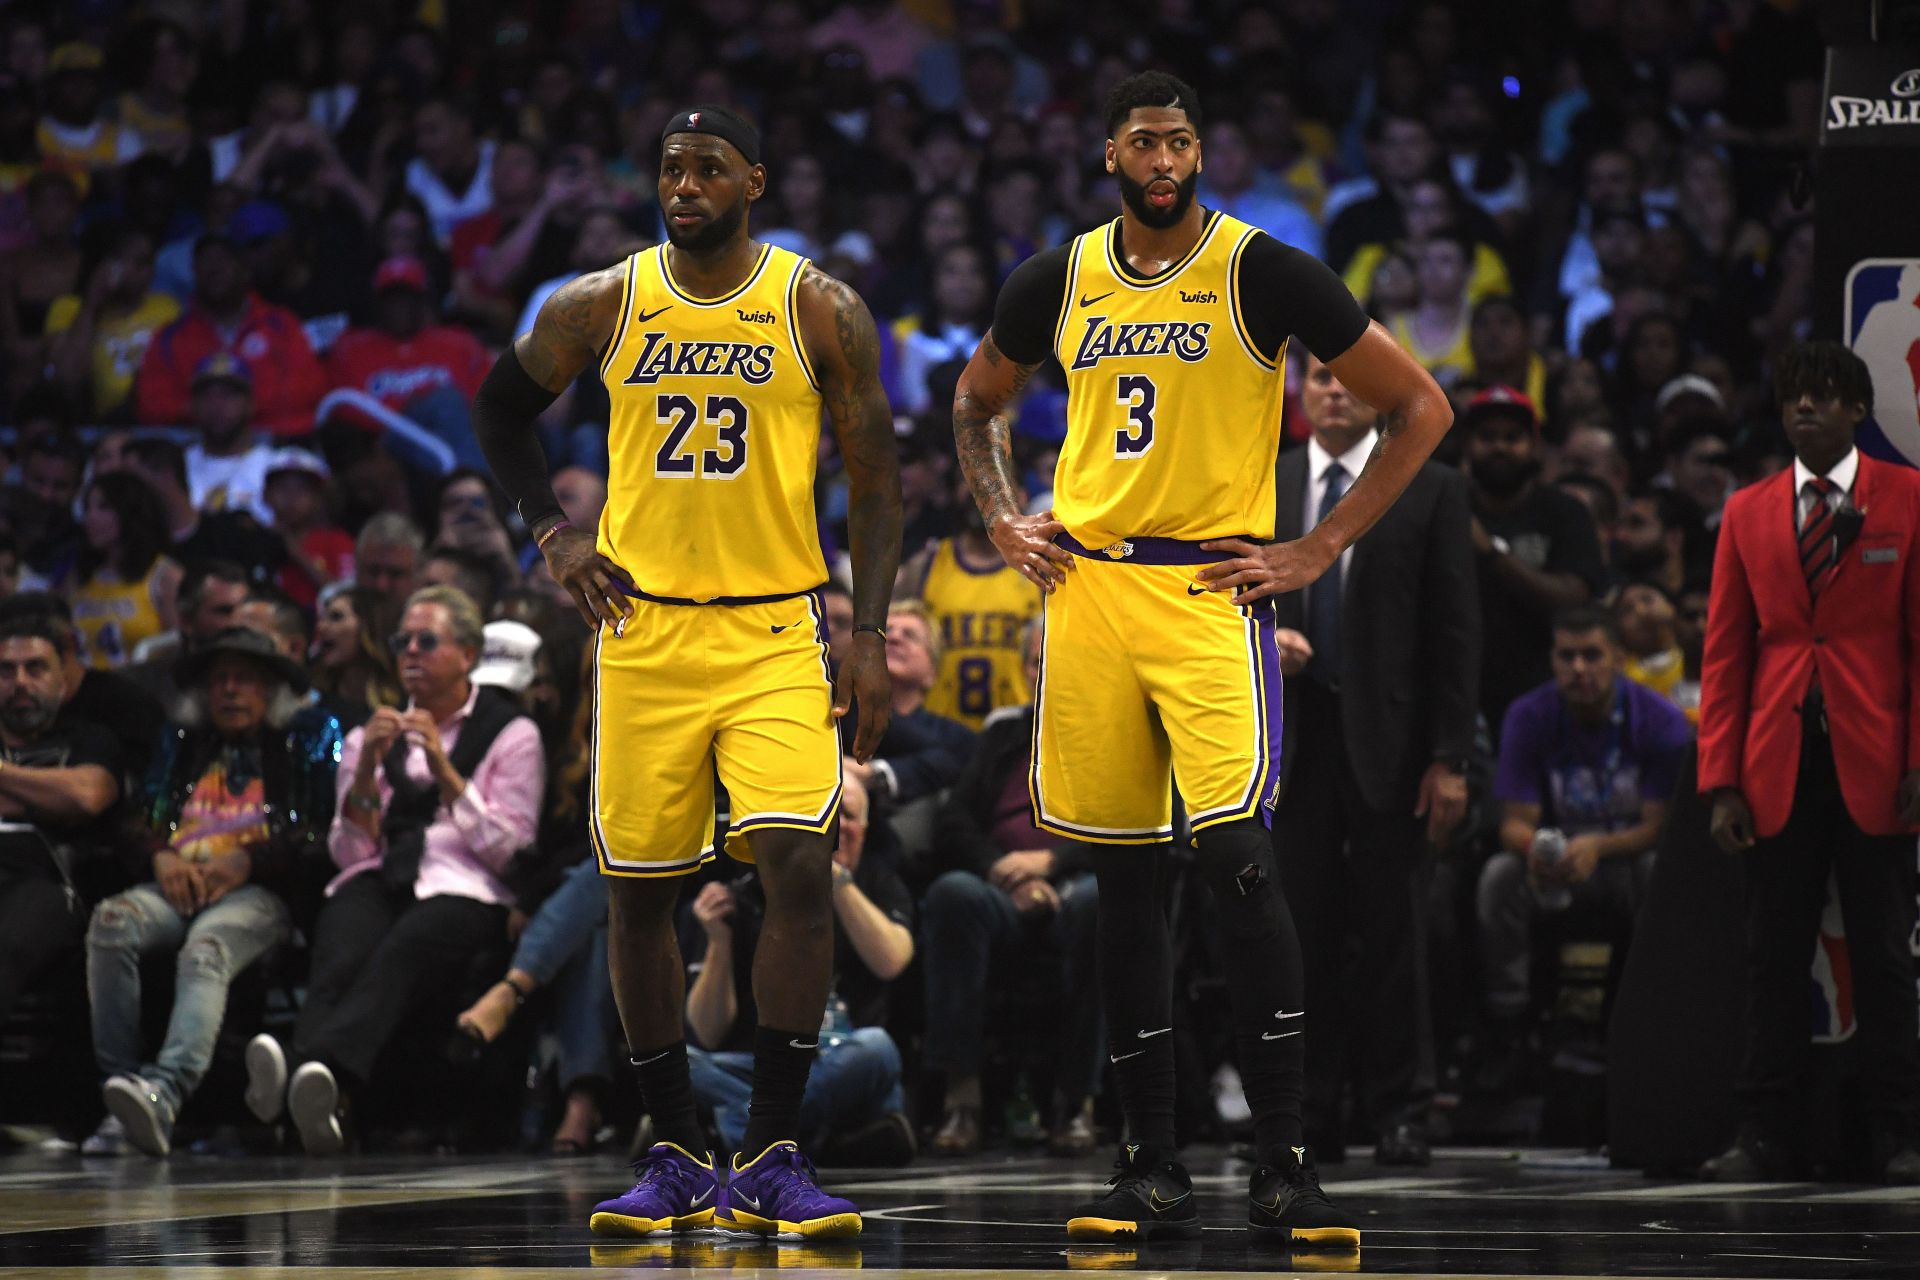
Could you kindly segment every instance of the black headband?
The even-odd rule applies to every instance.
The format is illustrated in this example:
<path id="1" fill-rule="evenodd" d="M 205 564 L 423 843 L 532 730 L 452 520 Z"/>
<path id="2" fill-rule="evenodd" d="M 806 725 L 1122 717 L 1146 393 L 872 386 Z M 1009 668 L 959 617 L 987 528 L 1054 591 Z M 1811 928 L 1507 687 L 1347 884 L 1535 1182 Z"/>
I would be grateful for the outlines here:
<path id="1" fill-rule="evenodd" d="M 758 130 L 742 118 L 723 108 L 701 106 L 677 113 L 667 124 L 661 134 L 662 144 L 672 135 L 682 133 L 706 134 L 728 141 L 743 155 L 749 165 L 759 164 L 760 138 Z"/>

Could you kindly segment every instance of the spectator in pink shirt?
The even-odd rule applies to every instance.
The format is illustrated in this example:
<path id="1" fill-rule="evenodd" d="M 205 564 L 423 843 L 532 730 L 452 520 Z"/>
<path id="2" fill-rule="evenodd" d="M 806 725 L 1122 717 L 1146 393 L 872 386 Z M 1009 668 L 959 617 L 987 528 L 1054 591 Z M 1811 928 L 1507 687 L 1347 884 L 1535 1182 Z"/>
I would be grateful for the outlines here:
<path id="1" fill-rule="evenodd" d="M 257 1036 L 247 1049 L 248 1104 L 263 1121 L 277 1118 L 283 1099 L 309 1155 L 337 1154 L 346 1146 L 345 1100 L 368 1084 L 374 1064 L 397 1031 L 429 1001 L 453 988 L 478 954 L 499 943 L 513 898 L 499 877 L 513 854 L 534 840 L 546 772 L 539 730 L 506 694 L 470 682 L 482 645 L 482 621 L 472 601 L 453 588 L 429 587 L 412 594 L 391 645 L 409 704 L 405 711 L 382 707 L 346 738 L 338 776 L 339 803 L 328 841 L 339 870 L 316 928 L 308 995 L 295 1031 L 294 1060 L 300 1064 L 288 1080 L 286 1055 L 270 1036 Z"/>

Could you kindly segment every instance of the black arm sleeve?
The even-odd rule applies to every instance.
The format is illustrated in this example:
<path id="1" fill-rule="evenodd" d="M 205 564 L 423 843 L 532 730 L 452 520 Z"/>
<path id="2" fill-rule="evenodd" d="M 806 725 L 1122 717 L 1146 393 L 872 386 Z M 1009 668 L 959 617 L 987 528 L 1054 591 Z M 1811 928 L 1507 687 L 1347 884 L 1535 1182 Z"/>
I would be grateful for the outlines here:
<path id="1" fill-rule="evenodd" d="M 499 486 L 513 499 L 523 519 L 530 525 L 541 518 L 561 514 L 562 509 L 552 489 L 548 462 L 532 423 L 558 398 L 527 375 L 510 344 L 497 360 L 473 398 L 472 419 L 475 436 Z"/>
<path id="2" fill-rule="evenodd" d="M 1335 359 L 1352 347 L 1367 329 L 1370 319 L 1336 274 L 1318 259 L 1263 232 L 1256 234 L 1239 259 L 1236 286 L 1245 324 L 1260 354 L 1275 360 L 1289 336 L 1298 336 L 1315 356 L 1324 361 Z"/>
<path id="3" fill-rule="evenodd" d="M 1071 247 L 1070 243 L 1034 255 L 1014 269 L 1000 290 L 991 330 L 996 348 L 1018 364 L 1038 364 L 1048 360 L 1064 306 Z"/>

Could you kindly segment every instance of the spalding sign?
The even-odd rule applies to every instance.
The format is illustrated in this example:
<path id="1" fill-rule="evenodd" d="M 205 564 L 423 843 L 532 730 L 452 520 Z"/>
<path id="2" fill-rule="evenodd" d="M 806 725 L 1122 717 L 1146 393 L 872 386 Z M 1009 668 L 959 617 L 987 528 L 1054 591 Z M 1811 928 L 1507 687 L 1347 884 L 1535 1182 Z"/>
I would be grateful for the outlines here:
<path id="1" fill-rule="evenodd" d="M 1920 57 L 1911 51 L 1881 46 L 1836 47 L 1828 51 L 1822 138 L 1825 145 L 1907 146 L 1920 139 Z"/>

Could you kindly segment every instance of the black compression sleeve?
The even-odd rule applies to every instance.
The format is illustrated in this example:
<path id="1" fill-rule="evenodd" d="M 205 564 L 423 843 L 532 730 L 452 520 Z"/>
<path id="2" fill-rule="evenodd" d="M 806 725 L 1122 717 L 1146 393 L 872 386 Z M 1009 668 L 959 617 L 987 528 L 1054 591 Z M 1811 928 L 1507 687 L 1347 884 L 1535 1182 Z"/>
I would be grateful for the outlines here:
<path id="1" fill-rule="evenodd" d="M 1040 364 L 1050 356 L 1064 301 L 1071 250 L 1070 243 L 1036 254 L 1015 268 L 1001 288 L 992 324 L 993 341 L 1001 352 L 1019 364 Z"/>
<path id="2" fill-rule="evenodd" d="M 528 526 L 541 519 L 563 513 L 551 485 L 548 462 L 532 424 L 558 397 L 542 387 L 527 374 L 510 344 L 484 379 L 473 400 L 472 419 L 476 438 L 498 484 L 513 500 Z"/>
<path id="3" fill-rule="evenodd" d="M 1255 235 L 1239 259 L 1237 287 L 1245 322 L 1257 348 L 1265 357 L 1276 358 L 1289 335 L 1297 335 L 1314 355 L 1324 361 L 1335 359 L 1355 344 L 1368 327 L 1369 318 L 1338 275 L 1319 260 L 1262 232 Z"/>

